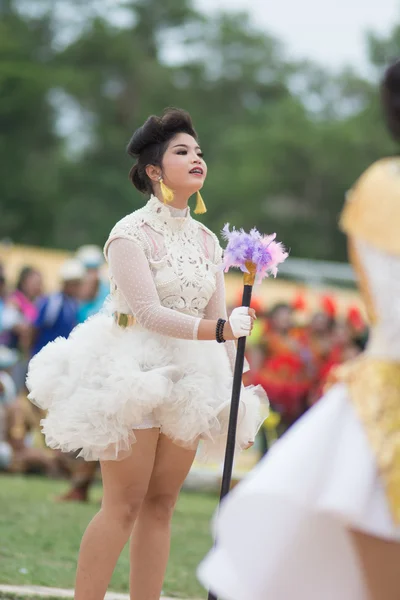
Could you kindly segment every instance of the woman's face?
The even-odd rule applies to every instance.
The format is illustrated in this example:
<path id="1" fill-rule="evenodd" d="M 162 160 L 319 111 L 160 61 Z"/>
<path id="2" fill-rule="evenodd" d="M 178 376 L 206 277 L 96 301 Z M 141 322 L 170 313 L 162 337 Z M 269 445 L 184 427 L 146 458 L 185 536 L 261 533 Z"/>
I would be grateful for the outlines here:
<path id="1" fill-rule="evenodd" d="M 35 299 L 42 294 L 43 290 L 43 285 L 42 278 L 40 273 L 36 271 L 32 271 L 26 278 L 22 287 L 22 291 L 27 297 L 31 299 Z"/>
<path id="2" fill-rule="evenodd" d="M 165 185 L 176 192 L 180 192 L 190 195 L 202 188 L 207 174 L 207 166 L 202 156 L 202 153 L 197 141 L 191 136 L 185 133 L 178 133 L 170 142 L 164 154 L 162 162 L 162 175 Z"/>

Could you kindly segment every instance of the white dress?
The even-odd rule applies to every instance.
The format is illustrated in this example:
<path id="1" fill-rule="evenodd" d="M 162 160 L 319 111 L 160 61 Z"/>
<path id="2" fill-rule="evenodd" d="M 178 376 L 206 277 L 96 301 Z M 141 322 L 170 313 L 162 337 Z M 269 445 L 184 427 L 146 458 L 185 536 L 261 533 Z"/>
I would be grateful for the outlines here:
<path id="1" fill-rule="evenodd" d="M 215 235 L 190 215 L 189 209 L 182 211 L 166 206 L 153 196 L 144 207 L 125 217 L 113 229 L 104 249 L 110 272 L 111 294 L 105 310 L 77 327 L 67 339 L 60 338 L 46 346 L 31 360 L 27 381 L 30 400 L 48 412 L 41 424 L 48 446 L 68 452 L 78 450 L 86 460 L 121 460 L 130 453 L 135 429 L 156 427 L 177 443 L 190 447 L 200 438 L 204 458 L 222 458 L 227 430 L 236 347 L 234 342 L 219 344 L 215 341 L 197 341 L 197 331 L 201 319 L 226 318 L 224 278 L 221 263 L 222 251 Z M 242 389 L 237 446 L 242 449 L 253 439 L 261 422 L 259 407 L 262 390 L 258 388 Z M 136 324 L 124 328 L 116 323 L 113 316 L 116 312 L 135 316 Z"/>
<path id="2" fill-rule="evenodd" d="M 351 528 L 381 538 L 400 542 L 400 525 L 388 500 L 383 478 L 365 428 L 344 383 L 338 383 L 275 444 L 265 458 L 244 481 L 235 488 L 225 501 L 215 522 L 216 548 L 212 550 L 199 567 L 199 577 L 203 584 L 224 600 L 366 600 L 368 596 L 349 532 Z M 373 328 L 365 355 L 366 360 L 387 362 L 400 372 L 400 259 L 386 255 L 359 241 L 357 245 L 370 286 L 379 319 L 377 326 Z M 373 380 L 372 391 L 361 403 L 361 410 L 376 411 L 376 419 L 385 417 L 379 397 L 374 397 Z M 394 389 L 394 405 L 400 405 L 400 386 Z M 386 461 L 394 456 L 386 452 Z M 399 444 L 397 432 L 395 451 Z"/>

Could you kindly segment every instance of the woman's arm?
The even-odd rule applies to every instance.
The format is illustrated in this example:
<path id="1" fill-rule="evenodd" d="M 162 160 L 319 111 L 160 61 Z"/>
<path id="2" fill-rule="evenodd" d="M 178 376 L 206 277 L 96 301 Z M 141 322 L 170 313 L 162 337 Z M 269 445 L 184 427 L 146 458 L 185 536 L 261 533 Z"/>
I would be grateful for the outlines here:
<path id="1" fill-rule="evenodd" d="M 123 295 L 140 325 L 152 331 L 171 337 L 183 339 L 215 340 L 217 318 L 226 318 L 226 312 L 211 319 L 200 319 L 162 306 L 160 301 L 147 259 L 142 249 L 133 241 L 118 237 L 111 242 L 108 251 L 108 261 L 112 275 L 117 286 Z M 251 318 L 247 315 L 240 315 L 240 326 L 234 324 L 235 334 L 248 335 L 251 328 Z M 235 339 L 231 325 L 227 322 L 224 328 L 224 339 Z"/>
<path id="2" fill-rule="evenodd" d="M 216 276 L 216 289 L 206 308 L 205 315 L 205 319 L 210 320 L 218 318 L 227 319 L 226 299 L 224 275 L 223 271 L 221 269 Z M 225 347 L 233 373 L 236 357 L 236 348 L 235 337 L 227 338 L 227 340 Z M 244 372 L 248 371 L 249 367 L 247 361 L 245 360 Z M 254 311 L 250 310 L 250 314 L 253 318 Z"/>

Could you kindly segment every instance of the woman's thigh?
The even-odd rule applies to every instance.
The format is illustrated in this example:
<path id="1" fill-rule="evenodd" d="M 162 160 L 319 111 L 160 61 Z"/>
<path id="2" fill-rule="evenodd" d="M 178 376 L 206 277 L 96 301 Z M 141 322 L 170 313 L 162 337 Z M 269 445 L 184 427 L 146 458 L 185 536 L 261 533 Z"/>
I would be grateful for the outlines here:
<path id="1" fill-rule="evenodd" d="M 176 499 L 193 463 L 196 454 L 197 444 L 193 448 L 189 449 L 178 445 L 166 436 L 161 434 L 158 442 L 154 464 L 147 495 L 149 497 L 162 497 L 169 498 L 173 501 Z"/>
<path id="2" fill-rule="evenodd" d="M 141 502 L 146 494 L 154 466 L 159 437 L 160 435 L 158 428 L 135 430 L 136 441 L 132 446 L 132 452 L 128 457 L 120 461 L 101 461 L 101 469 L 103 485 L 103 499 L 102 506 L 107 509 L 114 506 L 128 503 L 134 506 Z"/>

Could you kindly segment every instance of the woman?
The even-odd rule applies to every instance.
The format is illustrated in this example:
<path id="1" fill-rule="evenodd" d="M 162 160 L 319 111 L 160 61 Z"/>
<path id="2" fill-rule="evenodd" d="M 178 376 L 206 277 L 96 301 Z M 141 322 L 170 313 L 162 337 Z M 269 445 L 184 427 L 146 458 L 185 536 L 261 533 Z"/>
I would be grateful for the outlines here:
<path id="1" fill-rule="evenodd" d="M 321 400 L 279 441 L 246 481 L 235 489 L 222 508 L 216 525 L 217 547 L 200 567 L 200 578 L 224 599 L 235 600 L 292 600 L 398 600 L 400 595 L 400 305 L 400 157 L 383 159 L 374 164 L 361 176 L 350 193 L 341 218 L 341 227 L 348 237 L 350 259 L 358 276 L 361 291 L 369 311 L 372 330 L 364 355 L 336 369 L 336 382 Z M 388 69 L 383 84 L 383 102 L 391 132 L 400 141 L 400 61 Z"/>
<path id="2" fill-rule="evenodd" d="M 15 291 L 8 297 L 6 304 L 6 318 L 9 322 L 10 328 L 7 344 L 11 348 L 20 350 L 21 358 L 13 369 L 12 374 L 18 393 L 24 389 L 26 376 L 33 338 L 33 326 L 38 314 L 38 309 L 36 303 L 43 291 L 43 283 L 41 273 L 33 267 L 27 266 L 21 269 L 18 279 Z"/>
<path id="3" fill-rule="evenodd" d="M 111 300 L 108 312 L 96 315 L 77 328 L 67 340 L 59 340 L 47 346 L 32 360 L 28 380 L 31 400 L 49 412 L 42 426 L 49 446 L 67 451 L 77 451 L 88 460 L 100 460 L 104 491 L 102 507 L 85 532 L 80 549 L 75 596 L 75 600 L 99 600 L 103 598 L 119 555 L 134 528 L 131 544 L 131 598 L 151 600 L 159 598 L 169 551 L 170 521 L 180 488 L 192 464 L 199 440 L 206 455 L 221 454 L 227 430 L 235 339 L 250 334 L 255 313 L 245 307 L 235 308 L 227 321 L 220 245 L 214 234 L 190 216 L 187 200 L 203 186 L 207 170 L 190 117 L 183 110 L 169 109 L 161 118 L 152 116 L 133 134 L 127 152 L 137 160 L 130 172 L 130 178 L 137 189 L 151 197 L 146 205 L 123 219 L 114 227 L 105 246 L 105 254 L 110 268 Z M 238 440 L 238 446 L 243 449 L 252 443 L 259 423 L 257 389 L 243 391 Z M 204 206 L 198 195 L 198 206 L 204 213 Z"/>

